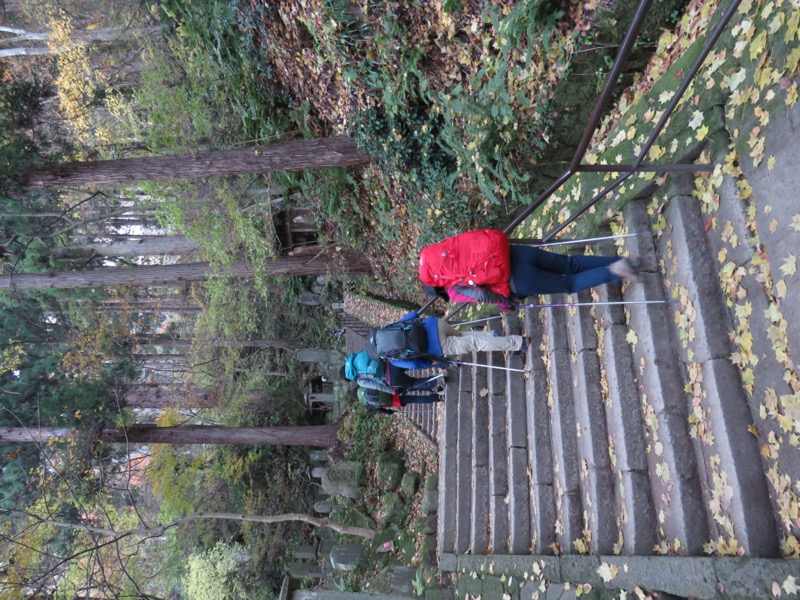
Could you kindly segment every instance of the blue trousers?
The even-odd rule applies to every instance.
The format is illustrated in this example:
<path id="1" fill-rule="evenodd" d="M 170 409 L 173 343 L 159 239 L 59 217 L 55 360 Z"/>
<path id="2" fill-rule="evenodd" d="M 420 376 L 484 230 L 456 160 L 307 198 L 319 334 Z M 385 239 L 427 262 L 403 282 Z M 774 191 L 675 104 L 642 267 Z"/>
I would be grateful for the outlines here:
<path id="1" fill-rule="evenodd" d="M 621 280 L 609 271 L 608 266 L 617 261 L 618 257 L 574 255 L 563 255 L 549 252 L 535 247 L 511 244 L 511 272 L 510 285 L 514 295 L 525 296 L 540 294 L 573 293 L 599 285 Z"/>
<path id="2" fill-rule="evenodd" d="M 442 399 L 438 394 L 433 394 L 427 395 L 417 396 L 406 394 L 401 394 L 400 399 L 403 406 L 405 406 L 408 404 L 428 404 L 438 402 Z"/>

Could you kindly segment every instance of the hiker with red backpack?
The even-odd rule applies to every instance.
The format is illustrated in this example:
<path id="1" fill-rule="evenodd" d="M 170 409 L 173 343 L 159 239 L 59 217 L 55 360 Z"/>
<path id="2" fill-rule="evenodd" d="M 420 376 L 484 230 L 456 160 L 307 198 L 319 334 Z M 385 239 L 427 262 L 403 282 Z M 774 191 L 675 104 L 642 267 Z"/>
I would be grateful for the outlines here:
<path id="1" fill-rule="evenodd" d="M 467 232 L 426 247 L 420 254 L 419 275 L 426 293 L 455 302 L 486 302 L 498 304 L 504 311 L 514 311 L 514 300 L 532 295 L 543 294 L 572 293 L 600 285 L 623 280 L 637 282 L 637 272 L 626 258 L 584 255 L 562 255 L 531 246 L 510 243 L 504 232 L 496 230 L 484 229 Z"/>
<path id="2" fill-rule="evenodd" d="M 358 387 L 355 396 L 358 401 L 365 407 L 371 410 L 387 414 L 393 414 L 409 404 L 428 404 L 441 402 L 442 398 L 437 394 L 431 394 L 420 396 L 398 393 L 390 393 L 362 387 Z"/>

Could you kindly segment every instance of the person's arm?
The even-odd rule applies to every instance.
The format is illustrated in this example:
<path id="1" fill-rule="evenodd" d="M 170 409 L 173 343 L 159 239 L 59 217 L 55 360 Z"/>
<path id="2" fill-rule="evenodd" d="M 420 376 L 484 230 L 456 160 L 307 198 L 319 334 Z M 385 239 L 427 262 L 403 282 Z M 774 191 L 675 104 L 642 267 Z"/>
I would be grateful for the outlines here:
<path id="1" fill-rule="evenodd" d="M 394 393 L 396 389 L 377 378 L 362 374 L 357 377 L 356 382 L 360 387 L 391 393 Z"/>
<path id="2" fill-rule="evenodd" d="M 411 359 L 401 359 L 393 358 L 389 361 L 394 365 L 402 369 L 408 370 L 429 368 L 435 365 L 434 361 L 430 359 L 419 358 Z"/>
<path id="3" fill-rule="evenodd" d="M 511 299 L 495 292 L 486 286 L 454 286 L 452 289 L 454 293 L 450 294 L 453 301 L 460 302 L 471 302 L 494 303 L 500 306 L 502 310 L 509 311 L 513 310 Z"/>
<path id="4" fill-rule="evenodd" d="M 418 318 L 419 316 L 418 312 L 414 311 L 411 311 L 399 320 L 398 322 L 402 322 Z"/>

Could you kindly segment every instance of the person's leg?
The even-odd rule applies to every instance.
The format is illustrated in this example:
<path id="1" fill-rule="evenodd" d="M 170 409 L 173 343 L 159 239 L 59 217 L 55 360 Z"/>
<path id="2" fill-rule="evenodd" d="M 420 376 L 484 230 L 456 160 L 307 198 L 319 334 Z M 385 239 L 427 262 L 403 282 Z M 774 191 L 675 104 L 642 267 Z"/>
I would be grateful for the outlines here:
<path id="1" fill-rule="evenodd" d="M 457 356 L 474 352 L 505 351 L 516 351 L 522 348 L 523 337 L 518 335 L 496 337 L 492 332 L 474 331 L 462 332 L 460 336 L 448 336 L 442 342 L 442 346 L 445 356 Z"/>
<path id="2" fill-rule="evenodd" d="M 418 381 L 406 373 L 406 370 L 389 363 L 388 362 L 386 369 L 387 382 L 393 387 L 402 388 L 406 388 L 411 386 Z"/>
<path id="3" fill-rule="evenodd" d="M 441 401 L 441 397 L 437 394 L 431 394 L 427 395 L 420 396 L 408 395 L 401 395 L 401 401 L 404 406 L 408 404 L 428 404 L 437 402 Z"/>
<path id="4" fill-rule="evenodd" d="M 609 270 L 609 266 L 620 259 L 616 257 L 573 255 L 561 255 L 530 246 L 511 245 L 511 283 L 514 293 L 521 296 L 556 293 L 571 293 L 606 283 L 621 280 Z"/>

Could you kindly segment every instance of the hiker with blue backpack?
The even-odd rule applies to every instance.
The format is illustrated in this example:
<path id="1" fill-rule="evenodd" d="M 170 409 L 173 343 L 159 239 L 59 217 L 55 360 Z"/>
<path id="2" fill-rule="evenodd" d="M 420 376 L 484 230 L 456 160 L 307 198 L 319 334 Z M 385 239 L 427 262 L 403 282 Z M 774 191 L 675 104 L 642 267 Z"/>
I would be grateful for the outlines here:
<path id="1" fill-rule="evenodd" d="M 439 375 L 425 379 L 415 378 L 408 374 L 405 369 L 396 366 L 383 359 L 372 359 L 366 350 L 347 355 L 341 374 L 346 380 L 355 382 L 359 387 L 391 394 L 406 394 L 406 392 L 433 392 L 437 393 L 443 391 L 444 375 Z M 417 398 L 420 396 L 409 396 L 409 398 Z"/>
<path id="2" fill-rule="evenodd" d="M 475 352 L 506 351 L 526 351 L 527 339 L 520 335 L 496 336 L 493 332 L 477 331 L 459 331 L 446 321 L 436 317 L 420 318 L 416 311 L 412 311 L 397 322 L 371 331 L 367 351 L 373 358 L 378 357 L 387 359 L 390 364 L 403 369 L 423 369 L 436 366 L 445 367 L 451 363 L 448 359 Z"/>

